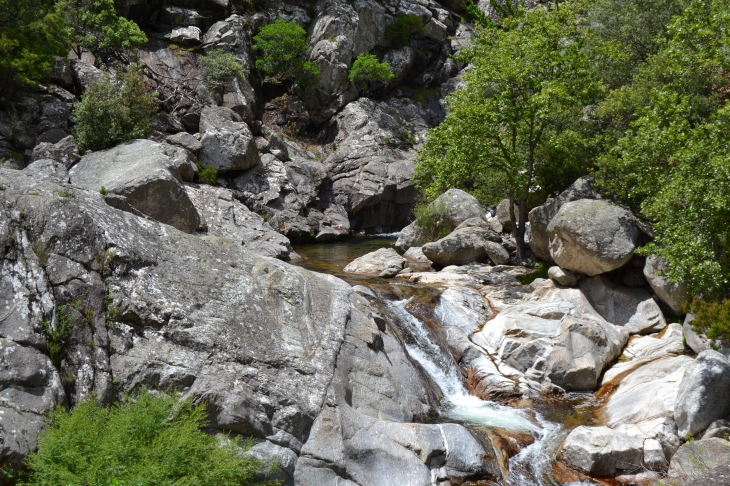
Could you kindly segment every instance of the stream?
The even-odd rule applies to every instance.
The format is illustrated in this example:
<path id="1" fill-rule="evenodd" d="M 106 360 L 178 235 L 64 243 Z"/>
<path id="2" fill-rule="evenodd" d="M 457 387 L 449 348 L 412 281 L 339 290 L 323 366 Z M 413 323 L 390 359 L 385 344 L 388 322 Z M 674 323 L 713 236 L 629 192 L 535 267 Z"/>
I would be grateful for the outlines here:
<path id="1" fill-rule="evenodd" d="M 509 474 L 504 485 L 515 486 L 555 486 L 567 484 L 571 486 L 591 485 L 596 483 L 567 483 L 558 481 L 553 474 L 553 467 L 558 448 L 572 428 L 590 423 L 595 402 L 592 394 L 568 394 L 563 405 L 541 410 L 530 408 L 516 408 L 481 399 L 469 393 L 464 386 L 462 373 L 450 352 L 440 346 L 432 336 L 429 326 L 407 310 L 414 297 L 408 297 L 403 287 L 423 287 L 423 285 L 411 284 L 376 277 L 347 274 L 342 271 L 347 264 L 358 257 L 383 247 L 393 247 L 396 239 L 389 234 L 367 238 L 357 238 L 344 242 L 325 245 L 317 244 L 295 246 L 294 250 L 305 258 L 295 264 L 313 271 L 335 275 L 353 285 L 364 285 L 391 297 L 386 303 L 392 312 L 399 318 L 399 322 L 411 339 L 405 346 L 410 357 L 421 366 L 439 388 L 443 396 L 440 405 L 438 421 L 442 423 L 457 423 L 474 427 L 490 427 L 520 434 L 531 434 L 535 440 L 509 460 Z M 417 271 L 430 271 L 429 266 L 420 266 Z M 482 484 L 478 482 L 467 482 L 468 486 Z M 419 290 L 412 288 L 411 293 L 416 294 Z"/>

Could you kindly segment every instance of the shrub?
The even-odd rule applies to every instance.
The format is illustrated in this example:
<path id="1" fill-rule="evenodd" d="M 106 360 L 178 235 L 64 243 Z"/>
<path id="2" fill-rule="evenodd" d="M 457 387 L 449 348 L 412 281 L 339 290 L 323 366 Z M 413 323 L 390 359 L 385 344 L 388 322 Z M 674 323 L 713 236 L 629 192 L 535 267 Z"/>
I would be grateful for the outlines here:
<path id="1" fill-rule="evenodd" d="M 713 340 L 718 339 L 726 341 L 730 341 L 730 299 L 703 301 L 695 297 L 687 306 L 686 310 L 694 315 L 694 319 L 691 323 L 694 330 L 699 333 L 704 333 L 709 339 Z"/>
<path id="2" fill-rule="evenodd" d="M 211 185 L 215 185 L 217 178 L 217 170 L 213 167 L 201 164 L 198 164 L 198 181 L 203 184 Z"/>
<path id="3" fill-rule="evenodd" d="M 380 63 L 375 55 L 368 53 L 363 53 L 358 56 L 349 72 L 349 78 L 352 83 L 364 90 L 372 83 L 379 82 L 387 82 L 395 77 L 389 65 L 385 62 Z"/>
<path id="4" fill-rule="evenodd" d="M 211 51 L 207 54 L 199 59 L 199 63 L 201 67 L 201 75 L 204 86 L 215 96 L 222 97 L 227 85 L 237 79 L 242 79 L 247 76 L 247 72 L 233 54 L 217 49 Z"/>
<path id="5" fill-rule="evenodd" d="M 201 429 L 207 426 L 205 405 L 194 406 L 189 400 L 180 402 L 173 396 L 142 391 L 139 395 L 112 406 L 104 406 L 93 398 L 81 403 L 69 412 L 59 407 L 50 417 L 52 423 L 40 437 L 37 452 L 30 455 L 26 461 L 30 471 L 26 486 L 77 485 L 166 485 L 237 486 L 255 484 L 252 480 L 265 466 L 259 461 L 242 455 L 250 444 L 232 439 L 224 441 L 218 436 L 205 433 Z"/>
<path id="6" fill-rule="evenodd" d="M 119 71 L 113 80 L 96 82 L 89 87 L 83 96 L 81 103 L 75 105 L 73 113 L 77 124 L 74 130 L 77 145 L 80 151 L 104 149 L 128 140 L 147 137 L 152 131 L 151 123 L 157 114 L 158 109 L 155 100 L 156 93 L 148 93 L 144 79 L 139 68 L 133 66 L 127 73 Z"/>
<path id="7" fill-rule="evenodd" d="M 415 220 L 416 225 L 420 227 L 423 232 L 430 241 L 435 241 L 444 237 L 451 233 L 452 228 L 443 220 L 447 210 L 445 203 L 435 201 L 431 203 L 423 203 L 419 204 L 414 208 Z"/>
<path id="8" fill-rule="evenodd" d="M 258 58 L 255 63 L 256 67 L 270 77 L 280 81 L 290 80 L 303 85 L 310 83 L 319 73 L 317 66 L 306 59 L 309 53 L 309 48 L 306 41 L 306 31 L 295 22 L 279 19 L 274 23 L 264 26 L 258 35 L 254 36 L 253 50 L 258 52 Z"/>
<path id="9" fill-rule="evenodd" d="M 385 39 L 397 47 L 401 47 L 406 46 L 409 42 L 411 35 L 416 34 L 422 34 L 425 29 L 419 18 L 416 14 L 411 14 L 407 15 L 398 15 L 393 23 L 388 26 L 385 31 Z"/>

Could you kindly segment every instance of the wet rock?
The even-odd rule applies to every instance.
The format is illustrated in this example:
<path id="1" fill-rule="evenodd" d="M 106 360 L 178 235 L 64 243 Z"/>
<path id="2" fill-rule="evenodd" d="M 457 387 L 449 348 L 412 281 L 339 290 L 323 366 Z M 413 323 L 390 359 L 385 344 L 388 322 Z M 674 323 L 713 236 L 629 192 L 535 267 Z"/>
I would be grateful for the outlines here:
<path id="1" fill-rule="evenodd" d="M 500 237 L 493 232 L 476 227 L 468 227 L 453 232 L 444 238 L 432 243 L 427 243 L 422 246 L 422 251 L 427 258 L 436 264 L 444 266 L 451 265 L 463 265 L 473 263 L 485 262 L 489 258 L 486 247 L 489 243 L 495 243 L 489 250 L 501 261 L 506 251 L 495 241 L 501 241 Z"/>
<path id="2" fill-rule="evenodd" d="M 685 372 L 675 404 L 675 410 L 674 417 L 677 423 L 678 435 L 682 437 L 700 434 L 715 420 L 727 418 L 730 413 L 730 361 L 721 354 L 713 350 L 708 350 L 700 353 L 695 361 Z"/>
<path id="3" fill-rule="evenodd" d="M 253 136 L 247 124 L 243 123 L 240 117 L 229 108 L 206 106 L 201 113 L 200 130 L 202 135 L 200 140 L 201 146 L 198 155 L 201 163 L 210 166 L 223 173 L 228 171 L 249 169 L 257 165 L 259 160 Z"/>
<path id="4" fill-rule="evenodd" d="M 634 216 L 628 211 L 612 203 L 602 200 L 579 200 L 564 204 L 548 225 L 548 233 L 550 240 L 550 255 L 557 264 L 569 270 L 591 276 L 617 269 L 629 261 L 639 242 L 639 229 Z"/>
<path id="5" fill-rule="evenodd" d="M 387 278 L 393 277 L 405 267 L 405 259 L 399 255 L 393 248 L 382 248 L 374 252 L 369 253 L 358 258 L 353 261 L 346 266 L 343 271 L 349 273 L 368 275 L 376 275 Z"/>
<path id="6" fill-rule="evenodd" d="M 647 257 L 643 272 L 647 280 L 659 299 L 676 315 L 683 315 L 683 306 L 687 299 L 686 287 L 684 284 L 670 283 L 667 277 L 665 276 L 669 269 L 666 261 L 658 257 L 652 255 Z"/>
<path id="7" fill-rule="evenodd" d="M 252 212 L 233 197 L 230 190 L 204 185 L 193 186 L 187 185 L 185 189 L 192 202 L 201 216 L 203 223 L 207 228 L 206 234 L 229 239 L 238 245 L 243 245 L 244 249 L 260 255 L 268 256 L 284 260 L 288 259 L 292 250 L 289 240 L 284 236 L 274 231 L 259 215 Z"/>
<path id="8" fill-rule="evenodd" d="M 557 283 L 566 287 L 573 287 L 577 285 L 578 281 L 576 276 L 571 272 L 567 270 L 561 268 L 557 266 L 549 267 L 548 275 L 551 279 Z"/>
<path id="9" fill-rule="evenodd" d="M 587 474 L 600 477 L 614 476 L 620 473 L 639 471 L 642 467 L 643 455 L 643 441 L 639 439 L 613 430 L 606 427 L 592 427 L 580 426 L 572 431 L 561 446 L 559 454 L 568 465 Z"/>
<path id="10" fill-rule="evenodd" d="M 548 234 L 548 226 L 550 222 L 564 204 L 575 200 L 584 199 L 600 199 L 600 194 L 594 185 L 594 181 L 590 176 L 586 176 L 579 179 L 570 187 L 564 191 L 558 196 L 549 200 L 542 205 L 531 210 L 528 216 L 531 229 L 529 243 L 531 251 L 541 260 L 548 261 L 552 259 L 549 249 L 550 243 L 550 238 Z"/>
<path id="11" fill-rule="evenodd" d="M 672 458 L 668 474 L 672 478 L 678 478 L 684 480 L 697 480 L 710 473 L 713 469 L 730 463 L 730 442 L 726 440 L 715 438 L 710 439 L 688 442 L 683 445 Z"/>
<path id="12" fill-rule="evenodd" d="M 200 216 L 190 200 L 179 178 L 172 173 L 169 166 L 174 169 L 175 158 L 166 155 L 164 146 L 148 140 L 136 140 L 119 145 L 112 149 L 92 153 L 83 157 L 69 172 L 70 180 L 72 185 L 97 193 L 104 187 L 109 193 L 124 197 L 132 207 L 155 220 L 174 226 L 182 231 L 193 232 L 200 226 Z"/>

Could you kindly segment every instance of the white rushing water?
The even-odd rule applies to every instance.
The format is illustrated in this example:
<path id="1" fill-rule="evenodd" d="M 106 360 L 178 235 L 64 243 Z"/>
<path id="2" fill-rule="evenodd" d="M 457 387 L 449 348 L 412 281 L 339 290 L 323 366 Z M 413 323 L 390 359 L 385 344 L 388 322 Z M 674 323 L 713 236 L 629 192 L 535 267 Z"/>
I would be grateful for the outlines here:
<path id="1" fill-rule="evenodd" d="M 468 392 L 464 387 L 461 374 L 452 356 L 431 340 L 428 331 L 420 321 L 406 310 L 407 299 L 389 303 L 390 307 L 404 325 L 415 342 L 406 344 L 406 349 L 410 356 L 421 365 L 443 392 L 441 416 L 459 423 L 474 425 L 497 427 L 512 431 L 532 433 L 537 440 L 510 460 L 510 473 L 506 483 L 513 486 L 553 486 L 558 484 L 551 476 L 552 462 L 559 446 L 567 432 L 561 425 L 547 421 L 536 413 L 537 424 L 529 418 L 525 411 L 482 400 Z"/>

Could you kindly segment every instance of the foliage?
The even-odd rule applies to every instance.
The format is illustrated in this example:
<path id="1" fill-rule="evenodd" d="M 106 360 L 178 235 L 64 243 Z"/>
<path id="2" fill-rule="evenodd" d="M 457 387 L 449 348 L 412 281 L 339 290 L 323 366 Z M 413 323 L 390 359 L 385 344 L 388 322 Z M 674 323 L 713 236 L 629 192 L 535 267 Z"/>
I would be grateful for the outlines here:
<path id="1" fill-rule="evenodd" d="M 364 90 L 371 84 L 378 82 L 382 82 L 386 83 L 395 77 L 388 63 L 384 62 L 380 63 L 374 54 L 366 53 L 361 53 L 354 62 L 349 72 L 349 80 L 354 84 Z"/>
<path id="2" fill-rule="evenodd" d="M 218 49 L 209 52 L 198 60 L 201 67 L 201 77 L 204 85 L 211 93 L 220 98 L 222 96 L 227 85 L 237 79 L 244 79 L 248 74 L 236 57 L 232 54 Z"/>
<path id="3" fill-rule="evenodd" d="M 80 151 L 104 149 L 128 140 L 147 137 L 152 131 L 151 123 L 157 114 L 158 109 L 155 101 L 156 93 L 148 92 L 143 75 L 138 67 L 132 66 L 126 73 L 119 69 L 114 80 L 96 82 L 89 87 L 83 95 L 81 103 L 74 106 L 73 114 L 77 125 L 73 130 L 77 145 Z"/>
<path id="4" fill-rule="evenodd" d="M 694 315 L 694 319 L 691 323 L 694 330 L 700 333 L 704 333 L 711 340 L 722 339 L 720 340 L 730 341 L 730 299 L 704 301 L 695 297 L 691 302 L 686 305 L 686 310 Z"/>
<path id="5" fill-rule="evenodd" d="M 65 188 L 58 192 L 58 196 L 71 199 L 75 198 L 75 193 L 69 189 Z"/>
<path id="6" fill-rule="evenodd" d="M 81 49 L 87 49 L 106 60 L 112 58 L 123 58 L 125 53 L 147 42 L 147 37 L 135 22 L 118 15 L 115 10 L 113 0 L 59 0 L 56 5 L 57 11 L 63 14 L 72 33 L 76 53 L 80 57 Z"/>
<path id="7" fill-rule="evenodd" d="M 41 82 L 48 82 L 52 69 L 54 56 L 65 54 L 70 46 L 70 35 L 62 15 L 54 8 L 52 0 L 0 0 L 0 96 L 11 95 L 15 86 L 24 87 Z"/>
<path id="8" fill-rule="evenodd" d="M 201 429 L 207 426 L 205 404 L 194 406 L 189 400 L 180 402 L 173 396 L 142 391 L 137 397 L 126 397 L 124 402 L 111 406 L 103 406 L 95 398 L 82 402 L 69 412 L 59 408 L 50 415 L 51 424 L 39 439 L 37 452 L 30 455 L 26 462 L 31 472 L 28 481 L 20 484 L 31 486 L 86 485 L 164 485 L 237 486 L 255 484 L 252 478 L 265 467 L 260 461 L 241 455 L 250 444 L 232 439 L 221 441 L 219 436 L 204 433 Z"/>
<path id="9" fill-rule="evenodd" d="M 436 241 L 450 234 L 452 228 L 444 222 L 444 215 L 447 210 L 446 204 L 437 200 L 430 203 L 424 201 L 414 207 L 415 224 L 421 229 L 429 241 Z"/>
<path id="10" fill-rule="evenodd" d="M 264 26 L 254 38 L 252 49 L 259 53 L 255 64 L 258 69 L 265 73 L 268 77 L 280 80 L 291 80 L 299 84 L 304 85 L 311 83 L 319 74 L 318 67 L 307 59 L 309 48 L 306 41 L 307 32 L 295 22 L 279 19 L 275 22 Z"/>
<path id="11" fill-rule="evenodd" d="M 411 14 L 405 15 L 401 14 L 396 17 L 393 23 L 387 26 L 384 34 L 386 40 L 396 47 L 403 47 L 408 45 L 411 36 L 415 34 L 422 34 L 425 29 L 419 17 L 415 14 Z"/>
<path id="12" fill-rule="evenodd" d="M 202 164 L 198 164 L 198 181 L 202 184 L 215 185 L 217 180 L 217 170 L 213 167 Z"/>
<path id="13" fill-rule="evenodd" d="M 702 292 L 706 300 L 727 296 L 730 286 L 730 138 L 727 127 L 730 122 L 730 107 L 726 103 L 730 87 L 730 56 L 726 50 L 730 40 L 730 11 L 719 0 L 694 0 L 684 13 L 673 22 L 669 29 L 669 39 L 647 65 L 638 71 L 631 85 L 620 90 L 606 102 L 618 107 L 631 118 L 621 121 L 628 129 L 612 151 L 600 159 L 599 181 L 607 190 L 616 194 L 624 201 L 640 209 L 643 216 L 653 222 L 657 235 L 653 243 L 643 249 L 644 254 L 653 253 L 664 257 L 669 264 L 669 280 L 686 282 L 690 293 Z"/>
<path id="14" fill-rule="evenodd" d="M 535 281 L 536 279 L 540 278 L 545 279 L 549 278 L 548 271 L 555 264 L 548 262 L 539 262 L 535 267 L 534 271 L 517 277 L 520 282 L 524 285 L 528 285 Z"/>
<path id="15" fill-rule="evenodd" d="M 56 306 L 52 322 L 43 322 L 42 328 L 47 340 L 49 353 L 52 363 L 57 367 L 59 367 L 66 354 L 66 346 L 72 332 L 76 324 L 76 315 L 81 304 L 80 300 L 69 304 Z"/>
<path id="16" fill-rule="evenodd" d="M 448 100 L 449 113 L 442 124 L 430 130 L 419 153 L 416 177 L 418 184 L 431 199 L 452 186 L 472 187 L 472 192 L 485 203 L 493 204 L 506 197 L 514 201 L 519 213 L 511 215 L 513 221 L 527 222 L 528 198 L 556 174 L 570 174 L 558 184 L 564 187 L 586 172 L 586 143 L 582 141 L 581 127 L 585 123 L 584 108 L 601 95 L 602 87 L 586 48 L 589 33 L 578 23 L 582 8 L 580 3 L 569 2 L 530 10 L 519 8 L 514 16 L 502 19 L 500 28 L 489 26 L 479 29 L 473 47 L 466 53 L 475 68 L 463 76 L 467 87 L 454 93 Z M 525 258 L 524 223 L 514 224 L 520 258 Z"/>

